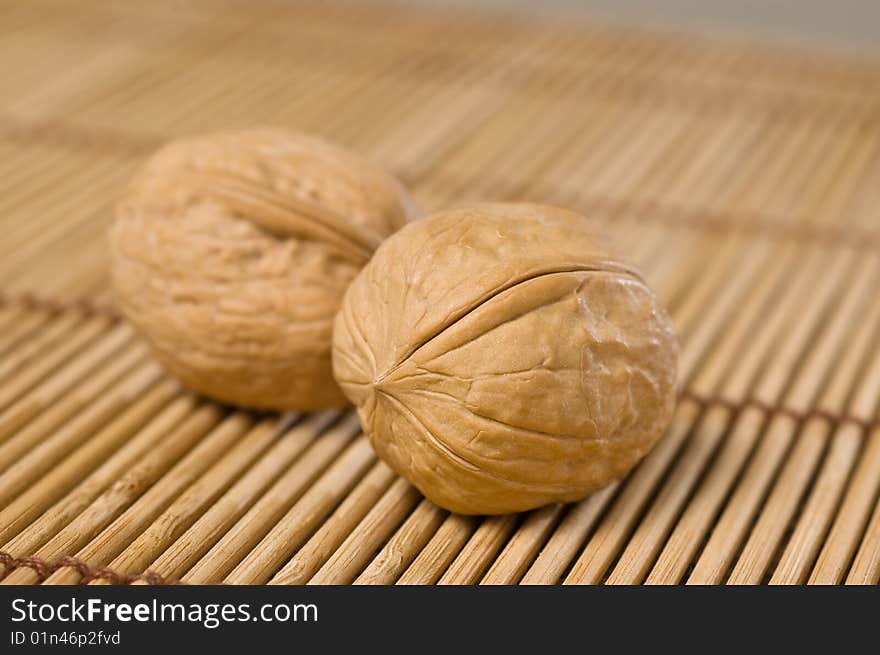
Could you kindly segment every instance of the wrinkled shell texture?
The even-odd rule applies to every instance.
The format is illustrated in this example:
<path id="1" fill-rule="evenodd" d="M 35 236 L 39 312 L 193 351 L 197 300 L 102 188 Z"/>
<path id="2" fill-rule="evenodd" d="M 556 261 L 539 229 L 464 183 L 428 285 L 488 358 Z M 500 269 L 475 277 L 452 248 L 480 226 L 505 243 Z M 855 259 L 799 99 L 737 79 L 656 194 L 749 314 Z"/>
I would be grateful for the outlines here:
<path id="1" fill-rule="evenodd" d="M 408 225 L 384 243 L 347 292 L 334 330 L 333 369 L 344 391 L 357 406 L 365 430 L 379 455 L 434 503 L 458 513 L 491 514 L 526 510 L 550 503 L 575 501 L 625 475 L 665 432 L 674 407 L 678 345 L 671 322 L 647 286 L 632 269 L 608 253 L 586 219 L 565 210 L 536 205 L 489 205 L 440 213 Z"/>
<path id="2" fill-rule="evenodd" d="M 392 177 L 352 153 L 312 137 L 269 129 L 210 135 L 172 143 L 155 154 L 132 181 L 120 203 L 110 237 L 112 278 L 119 307 L 150 343 L 157 358 L 189 388 L 218 400 L 251 408 L 311 410 L 342 405 L 346 399 L 333 379 L 330 359 L 332 323 L 347 287 L 383 239 L 405 224 L 413 210 L 406 194 Z"/>

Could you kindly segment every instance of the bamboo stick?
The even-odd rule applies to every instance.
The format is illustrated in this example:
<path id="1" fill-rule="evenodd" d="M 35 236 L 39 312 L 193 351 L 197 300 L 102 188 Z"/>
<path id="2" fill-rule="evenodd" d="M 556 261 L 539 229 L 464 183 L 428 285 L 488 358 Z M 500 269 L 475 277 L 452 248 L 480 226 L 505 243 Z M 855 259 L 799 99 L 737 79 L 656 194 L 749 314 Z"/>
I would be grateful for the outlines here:
<path id="1" fill-rule="evenodd" d="M 13 312 L 13 320 L 5 321 L 0 317 L 0 357 L 10 350 L 17 347 L 21 341 L 30 337 L 48 322 L 51 318 L 51 314 L 47 311 L 37 308 L 33 310 L 22 308 L 21 313 Z"/>
<path id="2" fill-rule="evenodd" d="M 0 407 L 5 408 L 0 417 L 0 427 L 1 441 L 35 415 L 36 411 L 28 400 L 21 401 L 21 397 L 35 386 L 50 372 L 76 353 L 78 349 L 89 342 L 110 326 L 110 321 L 103 317 L 92 317 L 59 346 L 46 351 L 23 372 L 0 388 Z M 80 373 L 80 367 L 92 365 L 94 360 L 90 359 L 73 369 L 76 373 Z M 58 387 L 53 378 L 46 383 L 53 387 Z M 110 340 L 110 347 L 117 345 L 116 340 Z M 13 401 L 19 401 L 14 406 Z"/>
<path id="3" fill-rule="evenodd" d="M 315 435 L 323 432 L 336 417 L 333 413 L 325 412 L 307 417 L 292 429 L 236 482 L 228 491 L 205 511 L 198 519 L 149 565 L 149 569 L 174 580 L 179 577 L 197 562 L 244 514 L 270 485 L 276 481 L 310 444 Z"/>
<path id="4" fill-rule="evenodd" d="M 397 581 L 400 585 L 433 584 L 438 580 L 464 545 L 479 523 L 476 517 L 449 514 L 440 526 L 437 531 Z"/>
<path id="5" fill-rule="evenodd" d="M 393 584 L 407 568 L 441 525 L 447 513 L 426 499 L 423 499 L 405 522 L 382 548 L 376 556 L 354 581 L 354 584 L 387 585 Z"/>
<path id="6" fill-rule="evenodd" d="M 480 584 L 516 584 L 538 551 L 552 531 L 564 510 L 564 506 L 556 504 L 529 513 L 519 530 L 515 533 L 503 550 L 494 561 L 482 580 Z"/>
<path id="7" fill-rule="evenodd" d="M 127 439 L 160 411 L 163 406 L 179 393 L 179 386 L 169 381 L 165 381 L 153 387 L 122 411 L 107 425 L 61 463 L 57 465 L 0 511 L 0 543 L 5 544 L 33 521 L 54 502 L 70 491 L 72 486 L 83 478 L 101 464 L 105 467 L 113 461 L 111 454 L 118 457 L 115 449 L 124 445 L 123 452 L 136 446 L 137 438 L 125 443 Z"/>
<path id="8" fill-rule="evenodd" d="M 100 441 L 107 438 L 112 441 L 131 438 L 123 446 L 62 498 L 21 531 L 21 518 L 12 512 L 18 504 L 27 500 L 33 491 L 26 492 L 7 508 L 10 512 L 2 534 L 11 540 L 4 544 L 4 550 L 20 555 L 34 552 L 99 496 L 109 485 L 126 471 L 147 449 L 152 447 L 185 416 L 191 412 L 195 405 L 193 398 L 183 396 L 168 404 L 160 413 L 146 415 L 146 410 L 152 404 L 139 403 L 98 435 Z M 47 478 L 50 483 L 54 480 L 51 474 Z"/>
<path id="9" fill-rule="evenodd" d="M 240 520 L 183 576 L 183 580 L 193 583 L 219 582 L 242 561 L 245 555 L 250 552 L 308 489 L 315 479 L 323 472 L 354 437 L 357 427 L 356 421 L 351 416 L 324 434 L 266 492 Z"/>
<path id="10" fill-rule="evenodd" d="M 0 379 L 8 379 L 12 372 L 20 369 L 35 359 L 46 350 L 51 348 L 54 343 L 67 336 L 68 331 L 72 330 L 85 317 L 76 311 L 67 311 L 51 320 L 49 324 L 38 330 L 12 352 L 6 354 L 0 361 Z"/>
<path id="11" fill-rule="evenodd" d="M 475 584 L 487 569 L 496 553 L 500 551 L 515 528 L 520 519 L 519 515 L 510 514 L 490 517 L 484 520 L 471 537 L 437 582 L 439 584 Z"/>
<path id="12" fill-rule="evenodd" d="M 129 543 L 134 536 L 141 533 L 168 504 L 174 498 L 193 481 L 235 445 L 253 425 L 253 419 L 244 413 L 232 413 L 221 422 L 213 424 L 207 435 L 192 449 L 97 535 L 77 551 L 77 557 L 95 566 L 103 566 Z M 75 569 L 65 567 L 52 574 L 43 584 L 76 584 L 81 576 Z M 246 439 L 245 448 L 251 445 Z M 200 488 L 193 493 L 198 496 Z"/>
<path id="13" fill-rule="evenodd" d="M 720 518 L 688 581 L 695 583 L 717 582 L 727 573 L 727 569 L 762 496 L 794 435 L 796 424 L 789 416 L 777 415 L 765 429 L 761 443 L 734 494 Z M 827 271 L 823 271 L 821 293 L 816 294 L 814 288 L 807 291 L 816 299 L 806 312 L 797 312 L 796 337 L 789 334 L 775 358 L 778 363 L 765 371 L 755 391 L 755 397 L 765 402 L 771 402 L 781 394 L 791 377 L 791 370 L 797 363 L 798 354 L 809 337 L 809 331 L 820 315 L 824 304 L 829 302 L 831 295 L 847 264 L 843 259 L 832 263 L 832 275 L 826 278 Z M 806 378 L 797 378 L 798 384 L 786 394 L 786 402 L 793 403 L 796 409 L 800 409 L 814 396 L 822 381 L 819 375 Z M 821 371 L 828 365 L 829 350 L 811 357 L 814 370 Z"/>
<path id="14" fill-rule="evenodd" d="M 395 482 L 395 475 L 388 466 L 381 462 L 376 462 L 365 476 L 350 492 L 338 507 L 302 547 L 270 580 L 270 584 L 306 584 L 333 555 L 343 543 L 348 535 L 371 510 Z M 241 580 L 234 576 L 226 580 L 230 583 Z M 399 497 L 399 489 L 393 492 L 393 497 Z"/>
<path id="15" fill-rule="evenodd" d="M 399 477 L 375 504 L 370 511 L 347 536 L 345 540 L 315 574 L 309 579 L 308 584 L 346 584 L 351 583 L 369 560 L 379 549 L 383 542 L 384 536 L 390 533 L 418 503 L 421 497 L 417 490 L 406 481 Z"/>
<path id="16" fill-rule="evenodd" d="M 689 509 L 679 521 L 679 525 L 671 536 L 648 580 L 655 583 L 667 583 L 677 581 L 683 573 L 698 544 L 719 506 L 742 463 L 749 453 L 756 435 L 760 434 L 763 418 L 760 412 L 746 410 L 740 417 L 740 422 L 734 426 L 719 454 L 715 465 L 708 475 L 703 488 L 698 491 Z M 735 381 L 735 386 L 725 392 L 726 396 L 734 398 L 741 397 L 741 392 L 735 388 L 745 389 L 745 383 L 742 377 Z M 767 345 L 766 339 L 764 344 L 753 344 L 754 352 L 760 354 Z M 764 335 L 771 335 L 772 318 L 765 325 Z"/>
<path id="17" fill-rule="evenodd" d="M 54 559 L 64 555 L 73 555 L 97 533 L 121 515 L 137 498 L 166 472 L 168 466 L 199 441 L 213 427 L 222 419 L 222 410 L 206 404 L 194 412 L 145 456 L 119 478 L 87 507 L 33 553 L 38 557 Z M 36 581 L 36 575 L 33 571 L 20 569 L 11 573 L 3 580 L 2 584 L 20 584 Z M 198 457 L 204 449 L 196 448 L 183 461 L 189 460 L 188 464 Z"/>
<path id="18" fill-rule="evenodd" d="M 20 455 L 33 445 L 34 435 L 57 427 L 59 423 L 87 404 L 110 382 L 144 354 L 137 349 L 85 383 L 72 390 L 68 396 L 62 396 L 78 382 L 120 349 L 130 337 L 130 330 L 127 325 L 119 328 L 58 371 L 51 377 L 21 397 L 0 416 L 0 441 L 4 440 L 4 455 L 0 460 L 0 470 L 5 468 Z M 19 429 L 39 414 L 41 415 L 24 430 Z"/>
<path id="19" fill-rule="evenodd" d="M 231 579 L 242 579 L 249 583 L 265 582 L 308 538 L 364 473 L 376 461 L 366 437 L 356 438 L 309 489 L 273 527 L 254 549 L 244 558 L 230 575 Z"/>
<path id="20" fill-rule="evenodd" d="M 121 574 L 143 571 L 148 564 L 181 534 L 221 496 L 245 469 L 271 446 L 280 439 L 286 428 L 285 422 L 272 418 L 267 418 L 254 425 L 231 446 L 226 454 L 182 492 L 175 499 L 147 528 L 139 532 L 132 531 L 130 522 L 126 527 L 130 535 L 137 535 L 107 566 Z M 108 558 L 110 550 L 105 546 L 103 558 Z M 130 511 L 139 515 L 144 513 L 132 507 Z M 121 540 L 118 533 L 112 536 L 117 542 Z M 248 420 L 246 425 L 253 424 Z"/>
<path id="21" fill-rule="evenodd" d="M 756 583 L 761 579 L 781 536 L 798 504 L 802 489 L 808 480 L 823 448 L 828 429 L 828 422 L 818 419 L 809 422 L 804 428 L 790 459 L 780 474 L 774 492 L 768 498 L 764 509 L 730 577 L 730 583 Z M 787 403 L 802 411 L 812 405 L 815 393 L 826 378 L 840 343 L 848 341 L 848 337 L 855 324 L 855 316 L 861 312 L 873 275 L 861 276 L 845 292 L 844 300 L 836 309 L 817 346 L 809 355 L 796 384 L 787 396 Z"/>
<path id="22" fill-rule="evenodd" d="M 852 558 L 876 497 L 880 478 L 880 429 L 875 428 L 870 434 L 864 451 L 849 483 L 845 497 L 808 581 L 809 584 L 835 584 L 841 581 L 846 573 L 846 567 Z"/>
<path id="23" fill-rule="evenodd" d="M 801 511 L 801 518 L 791 537 L 770 580 L 771 584 L 799 584 L 803 583 L 826 535 L 851 470 L 862 444 L 862 432 L 855 424 L 847 422 L 834 427 L 828 439 L 830 445 L 824 455 L 824 461 L 811 490 L 810 497 Z M 868 387 L 859 381 L 859 371 L 870 347 L 880 319 L 880 308 L 872 307 L 858 327 L 858 333 L 851 339 L 833 378 L 817 405 L 823 411 L 833 413 L 837 409 L 846 407 L 848 414 L 857 416 L 871 413 L 874 400 L 869 397 Z M 851 403 L 846 403 L 851 391 L 856 391 Z M 850 390 L 855 383 L 860 386 Z"/>
<path id="24" fill-rule="evenodd" d="M 52 420 L 36 420 L 18 433 L 17 438 L 26 435 L 28 439 L 10 439 L 3 451 L 15 457 L 12 453 L 20 442 L 24 442 L 25 454 L 18 454 L 18 459 L 10 464 L 0 476 L 0 503 L 7 503 L 27 486 L 67 457 L 81 444 L 84 439 L 113 418 L 120 410 L 149 389 L 160 378 L 161 370 L 154 362 L 149 362 L 133 371 L 124 371 L 131 375 L 123 381 L 116 380 L 116 386 L 110 391 L 102 390 L 106 393 L 62 427 L 56 427 L 55 414 L 62 414 L 58 422 L 67 418 L 60 412 L 45 412 L 40 419 L 51 417 Z M 121 369 L 126 370 L 131 362 L 123 358 L 114 363 Z M 136 353 L 136 360 L 141 359 L 141 353 Z M 55 429 L 50 436 L 47 431 Z M 53 410 L 64 406 L 59 404 Z M 83 404 L 91 399 L 86 397 Z"/>
<path id="25" fill-rule="evenodd" d="M 880 581 L 880 500 L 875 505 L 875 509 L 868 526 L 859 549 L 846 580 L 846 584 L 877 585 Z"/>

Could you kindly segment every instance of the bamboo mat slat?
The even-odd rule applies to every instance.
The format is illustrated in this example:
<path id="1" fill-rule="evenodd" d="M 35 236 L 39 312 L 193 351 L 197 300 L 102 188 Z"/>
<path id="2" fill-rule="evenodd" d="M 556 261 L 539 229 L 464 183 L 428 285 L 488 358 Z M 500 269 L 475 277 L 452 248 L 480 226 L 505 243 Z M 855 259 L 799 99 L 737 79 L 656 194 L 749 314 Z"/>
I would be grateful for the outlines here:
<path id="1" fill-rule="evenodd" d="M 880 563 L 880 62 L 709 38 L 617 30 L 572 22 L 314 1 L 81 2 L 0 0 L 0 402 L 0 584 L 152 584 L 165 582 L 259 584 L 879 584 Z M 462 517 L 433 506 L 375 457 L 351 412 L 274 416 L 238 411 L 195 398 L 166 376 L 115 311 L 108 289 L 104 237 L 120 187 L 149 153 L 167 139 L 204 131 L 269 124 L 316 132 L 365 152 L 406 180 L 426 211 L 487 199 L 543 201 L 572 207 L 599 221 L 662 297 L 682 337 L 681 399 L 668 434 L 628 477 L 581 501 L 507 517 Z"/>

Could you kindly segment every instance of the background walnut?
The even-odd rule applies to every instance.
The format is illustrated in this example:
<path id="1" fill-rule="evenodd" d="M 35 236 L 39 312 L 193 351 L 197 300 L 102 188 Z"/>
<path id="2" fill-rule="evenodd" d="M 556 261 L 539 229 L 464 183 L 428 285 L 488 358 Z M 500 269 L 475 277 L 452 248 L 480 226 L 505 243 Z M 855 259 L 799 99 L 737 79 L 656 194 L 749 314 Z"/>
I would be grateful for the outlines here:
<path id="1" fill-rule="evenodd" d="M 565 210 L 535 205 L 488 205 L 437 214 L 410 224 L 386 241 L 348 289 L 334 328 L 333 369 L 345 393 L 356 403 L 364 429 L 381 457 L 436 504 L 459 513 L 499 513 L 525 510 L 549 503 L 576 500 L 624 475 L 655 443 L 668 424 L 674 406 L 677 342 L 669 319 L 639 275 L 605 250 L 585 219 Z"/>
<path id="2" fill-rule="evenodd" d="M 414 212 L 407 195 L 392 177 L 354 154 L 315 138 L 270 129 L 211 135 L 172 143 L 155 154 L 131 183 L 117 210 L 117 219 L 111 231 L 112 277 L 119 306 L 150 342 L 159 360 L 189 387 L 215 399 L 253 408 L 312 410 L 343 404 L 346 400 L 332 377 L 330 358 L 332 322 L 346 288 L 383 238 L 400 228 Z"/>

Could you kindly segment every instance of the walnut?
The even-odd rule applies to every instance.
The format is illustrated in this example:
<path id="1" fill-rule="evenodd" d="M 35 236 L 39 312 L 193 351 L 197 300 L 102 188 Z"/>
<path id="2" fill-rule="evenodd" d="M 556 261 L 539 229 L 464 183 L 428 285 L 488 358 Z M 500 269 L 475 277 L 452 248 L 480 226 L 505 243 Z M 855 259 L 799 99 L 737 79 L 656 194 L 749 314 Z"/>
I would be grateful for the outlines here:
<path id="1" fill-rule="evenodd" d="M 676 393 L 677 341 L 669 318 L 635 270 L 607 251 L 586 219 L 562 209 L 536 205 L 497 204 L 440 213 L 410 224 L 382 244 L 347 292 L 334 326 L 333 371 L 346 394 L 356 404 L 362 424 L 379 456 L 436 504 L 458 513 L 487 514 L 528 510 L 548 503 L 574 501 L 626 474 L 659 438 L 671 419 Z"/>
<path id="2" fill-rule="evenodd" d="M 345 404 L 345 398 L 333 379 L 330 358 L 332 323 L 346 288 L 382 240 L 403 225 L 414 212 L 408 196 L 392 177 L 353 153 L 313 137 L 264 129 L 204 136 L 175 142 L 158 151 L 134 178 L 119 205 L 110 238 L 112 279 L 119 308 L 146 338 L 165 367 L 193 390 L 221 401 L 252 408 L 312 410 Z"/>

